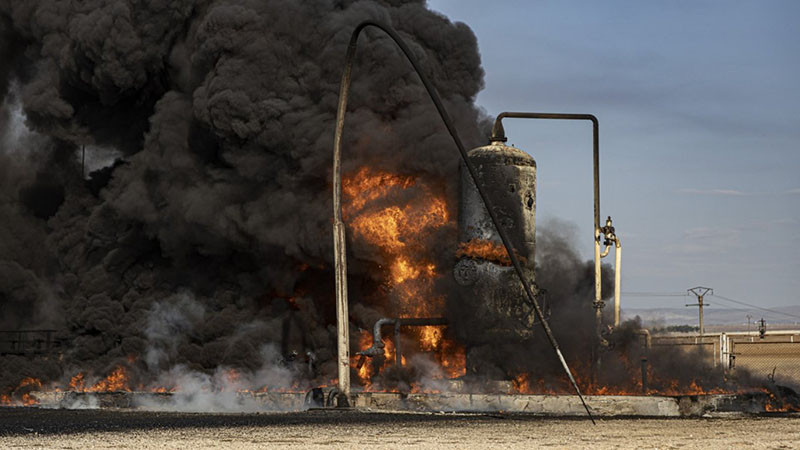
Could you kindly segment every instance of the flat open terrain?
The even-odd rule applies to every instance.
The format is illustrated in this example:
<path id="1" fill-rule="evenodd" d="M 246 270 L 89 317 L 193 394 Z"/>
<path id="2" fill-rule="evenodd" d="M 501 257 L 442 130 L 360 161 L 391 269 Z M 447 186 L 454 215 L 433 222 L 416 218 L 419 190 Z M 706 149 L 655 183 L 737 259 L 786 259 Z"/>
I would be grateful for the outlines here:
<path id="1" fill-rule="evenodd" d="M 278 446 L 300 448 L 332 447 L 337 448 L 396 448 L 400 446 L 414 448 L 540 448 L 800 448 L 800 415 L 773 417 L 740 417 L 705 419 L 601 419 L 595 427 L 587 420 L 542 418 L 522 415 L 428 414 L 372 413 L 350 411 L 312 411 L 303 413 L 223 414 L 160 413 L 132 411 L 88 410 L 79 411 L 9 408 L 0 410 L 0 448 L 119 448 L 152 449 L 217 448 L 270 448 Z"/>

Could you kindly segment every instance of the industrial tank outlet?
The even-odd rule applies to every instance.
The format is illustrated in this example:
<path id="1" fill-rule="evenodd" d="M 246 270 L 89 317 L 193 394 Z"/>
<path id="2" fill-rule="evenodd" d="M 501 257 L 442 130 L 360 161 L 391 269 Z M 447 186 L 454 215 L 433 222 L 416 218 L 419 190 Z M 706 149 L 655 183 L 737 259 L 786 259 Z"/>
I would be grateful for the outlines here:
<path id="1" fill-rule="evenodd" d="M 459 210 L 459 241 L 458 260 L 454 268 L 454 277 L 460 288 L 459 302 L 465 314 L 472 316 L 469 328 L 456 331 L 468 347 L 467 363 L 469 372 L 470 360 L 469 349 L 504 341 L 518 341 L 530 336 L 535 319 L 535 313 L 524 292 L 522 285 L 509 260 L 501 239 L 463 163 L 460 176 L 461 182 Z M 536 164 L 534 159 L 522 150 L 507 146 L 501 140 L 494 140 L 489 145 L 473 149 L 467 154 L 477 171 L 478 179 L 487 192 L 501 225 L 507 232 L 521 262 L 524 274 L 536 294 L 534 279 L 536 191 Z"/>

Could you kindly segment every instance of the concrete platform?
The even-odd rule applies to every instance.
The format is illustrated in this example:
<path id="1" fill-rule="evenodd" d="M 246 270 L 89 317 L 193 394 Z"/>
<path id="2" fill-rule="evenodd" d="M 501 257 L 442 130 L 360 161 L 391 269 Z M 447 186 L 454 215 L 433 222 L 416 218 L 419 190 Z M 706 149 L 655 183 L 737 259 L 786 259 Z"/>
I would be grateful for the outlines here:
<path id="1" fill-rule="evenodd" d="M 289 412 L 321 407 L 326 401 L 311 402 L 311 396 L 304 393 L 245 393 L 209 394 L 199 399 L 187 394 L 132 392 L 86 393 L 81 392 L 33 392 L 42 408 L 82 409 L 109 408 L 167 411 L 276 411 Z M 586 413 L 578 397 L 573 395 L 526 395 L 439 393 L 413 394 L 360 392 L 352 395 L 352 405 L 355 409 L 369 411 L 456 412 L 493 412 L 565 417 L 584 417 Z M 698 417 L 707 415 L 736 413 L 755 414 L 766 412 L 767 397 L 761 393 L 733 395 L 667 396 L 585 396 L 586 401 L 593 414 L 599 417 Z"/>
<path id="2" fill-rule="evenodd" d="M 354 407 L 361 408 L 388 410 L 473 412 L 507 412 L 554 416 L 585 416 L 586 412 L 578 397 L 573 395 L 517 395 L 495 394 L 411 394 L 407 395 L 379 393 L 366 393 L 355 396 Z M 602 416 L 680 417 L 680 409 L 678 401 L 673 397 L 639 396 L 586 396 L 585 400 L 594 415 Z"/>

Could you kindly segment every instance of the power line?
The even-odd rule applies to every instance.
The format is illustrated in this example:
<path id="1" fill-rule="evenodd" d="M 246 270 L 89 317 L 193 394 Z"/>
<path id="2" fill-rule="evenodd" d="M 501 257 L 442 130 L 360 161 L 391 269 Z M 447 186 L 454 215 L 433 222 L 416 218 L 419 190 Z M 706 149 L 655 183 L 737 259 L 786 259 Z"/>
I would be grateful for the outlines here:
<path id="1" fill-rule="evenodd" d="M 688 295 L 685 293 L 676 293 L 668 292 L 664 293 L 658 292 L 623 292 L 622 295 L 641 297 L 684 297 Z"/>
<path id="2" fill-rule="evenodd" d="M 710 296 L 723 300 L 745 306 L 779 315 L 800 319 L 800 316 L 754 305 L 749 303 L 736 300 L 716 294 L 710 294 Z M 666 297 L 686 297 L 688 293 L 662 292 L 623 292 L 622 295 L 644 298 L 649 297 L 655 298 Z M 719 305 L 723 309 L 726 307 Z"/>
<path id="3" fill-rule="evenodd" d="M 767 308 L 760 307 L 749 303 L 736 300 L 729 298 L 716 294 L 712 294 L 713 297 L 746 306 L 772 313 L 800 319 L 800 316 L 771 309 Z"/>

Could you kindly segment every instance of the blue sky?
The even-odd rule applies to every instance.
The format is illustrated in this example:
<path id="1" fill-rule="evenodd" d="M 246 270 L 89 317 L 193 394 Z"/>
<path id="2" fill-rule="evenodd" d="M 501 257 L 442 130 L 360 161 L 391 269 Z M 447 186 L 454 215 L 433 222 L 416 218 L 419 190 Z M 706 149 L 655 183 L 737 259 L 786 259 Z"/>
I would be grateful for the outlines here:
<path id="1" fill-rule="evenodd" d="M 800 305 L 800 20 L 800 1 L 680 1 L 660 2 L 626 1 L 522 1 L 430 0 L 428 6 L 453 20 L 467 23 L 476 33 L 486 74 L 484 90 L 477 101 L 492 116 L 502 111 L 524 111 L 594 113 L 600 119 L 601 159 L 601 214 L 612 216 L 623 244 L 623 292 L 680 292 L 697 285 L 711 286 L 719 295 L 763 306 Z M 591 257 L 592 233 L 591 133 L 589 123 L 509 120 L 503 122 L 510 142 L 534 155 L 539 168 L 538 219 L 541 227 L 565 226 L 559 219 L 575 226 L 578 247 L 587 258 Z M 623 297 L 623 307 L 682 307 L 686 298 Z M 711 299 L 722 307 L 736 306 Z"/>

